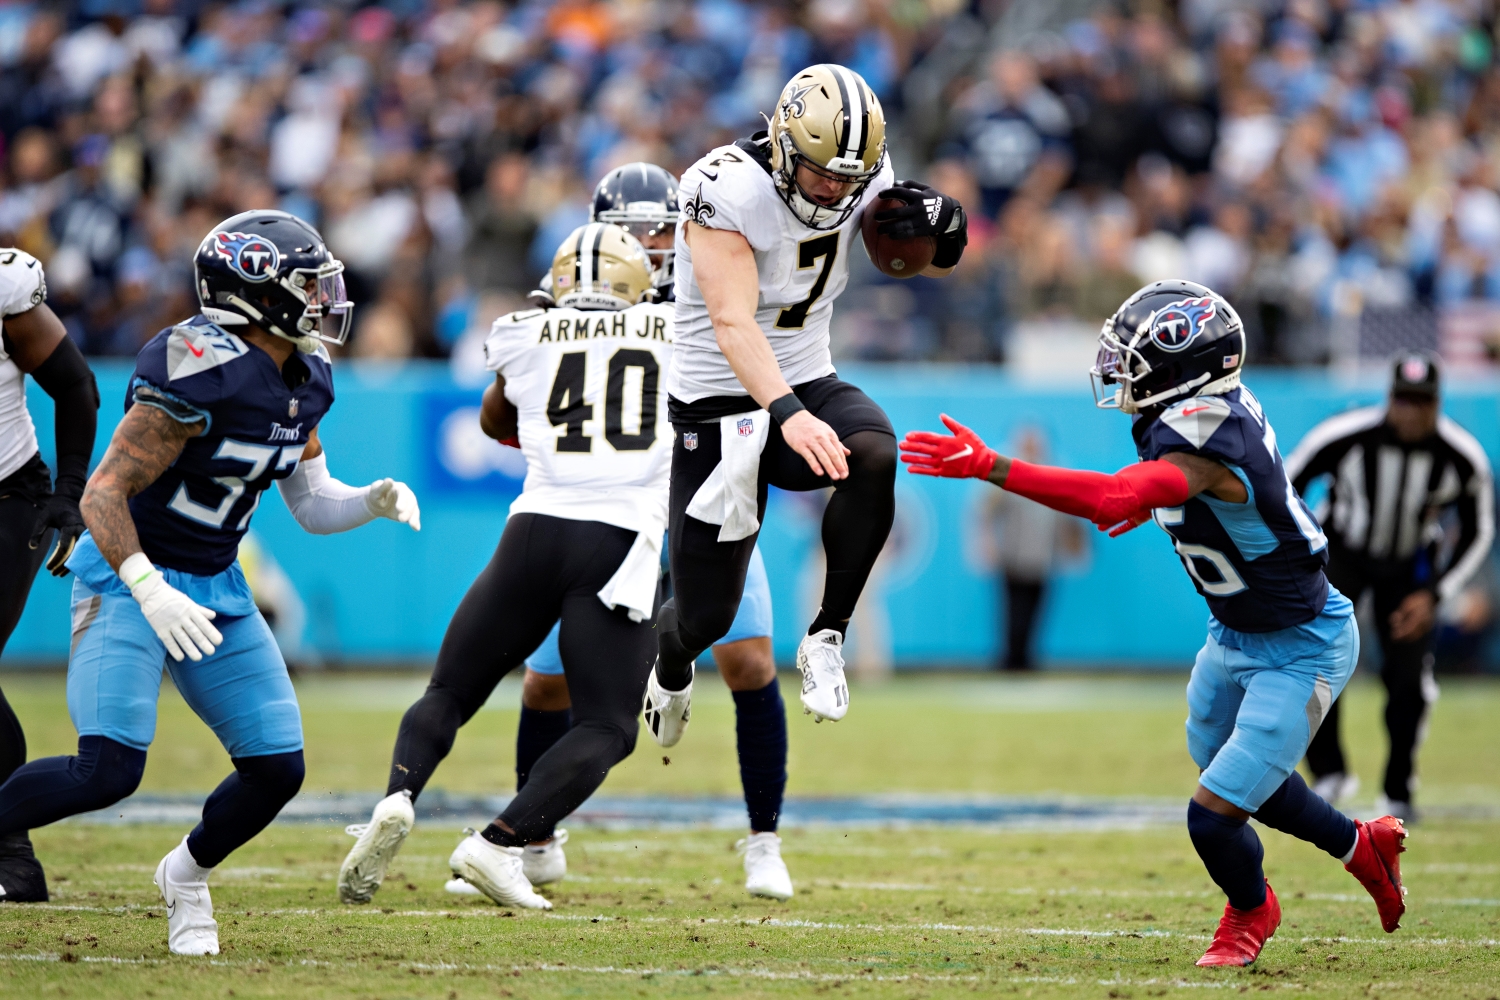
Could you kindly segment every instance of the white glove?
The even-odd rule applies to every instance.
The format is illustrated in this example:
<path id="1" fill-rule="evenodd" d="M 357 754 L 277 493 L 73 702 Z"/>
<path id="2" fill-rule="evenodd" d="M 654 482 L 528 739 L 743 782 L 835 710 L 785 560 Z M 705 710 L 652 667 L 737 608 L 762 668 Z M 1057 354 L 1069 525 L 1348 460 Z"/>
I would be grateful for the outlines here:
<path id="1" fill-rule="evenodd" d="M 143 553 L 135 553 L 124 561 L 119 570 L 119 575 L 140 605 L 145 617 L 174 660 L 181 662 L 185 655 L 195 661 L 200 661 L 204 655 L 212 655 L 224 637 L 210 622 L 217 615 L 212 610 L 198 605 L 167 582 L 162 574 Z"/>
<path id="2" fill-rule="evenodd" d="M 385 478 L 370 485 L 364 498 L 369 512 L 376 517 L 384 517 L 410 525 L 414 531 L 421 531 L 419 504 L 413 491 L 404 483 Z"/>

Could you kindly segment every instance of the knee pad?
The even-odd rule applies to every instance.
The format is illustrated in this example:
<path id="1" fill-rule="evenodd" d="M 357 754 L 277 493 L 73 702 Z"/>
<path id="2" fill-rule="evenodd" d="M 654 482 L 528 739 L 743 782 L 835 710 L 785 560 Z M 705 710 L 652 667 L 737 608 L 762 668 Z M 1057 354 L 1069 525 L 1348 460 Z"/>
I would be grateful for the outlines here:
<path id="1" fill-rule="evenodd" d="M 284 803 L 294 797 L 300 789 L 305 777 L 305 760 L 303 751 L 299 750 L 285 753 L 243 758 L 235 758 L 233 762 L 242 782 L 255 787 L 271 797 L 279 797 Z"/>
<path id="2" fill-rule="evenodd" d="M 94 808 L 103 808 L 130 796 L 138 787 L 143 775 L 147 756 L 146 751 L 133 748 L 104 736 L 84 736 L 79 738 L 79 751 L 75 765 L 84 784 L 85 794 L 89 800 L 99 804 Z"/>

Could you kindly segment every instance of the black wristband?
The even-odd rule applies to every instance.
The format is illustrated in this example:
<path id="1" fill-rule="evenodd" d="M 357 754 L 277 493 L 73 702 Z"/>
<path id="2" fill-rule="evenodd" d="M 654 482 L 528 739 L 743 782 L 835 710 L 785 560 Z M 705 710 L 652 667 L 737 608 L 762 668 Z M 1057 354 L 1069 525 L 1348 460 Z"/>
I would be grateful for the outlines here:
<path id="1" fill-rule="evenodd" d="M 778 424 L 782 424 L 793 415 L 806 409 L 801 401 L 793 391 L 788 393 L 770 403 L 767 409 L 770 415 Z"/>

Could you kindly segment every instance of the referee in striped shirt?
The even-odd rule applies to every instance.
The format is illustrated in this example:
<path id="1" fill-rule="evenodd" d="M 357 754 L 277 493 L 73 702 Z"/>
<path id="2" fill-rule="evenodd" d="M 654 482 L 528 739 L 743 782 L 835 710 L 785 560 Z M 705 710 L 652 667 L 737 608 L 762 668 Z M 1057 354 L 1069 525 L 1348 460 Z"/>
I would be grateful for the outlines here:
<path id="1" fill-rule="evenodd" d="M 1415 756 L 1437 688 L 1432 676 L 1436 605 L 1460 592 L 1488 556 L 1494 533 L 1493 483 L 1488 458 L 1473 436 L 1440 412 L 1440 372 L 1435 356 L 1411 351 L 1396 357 L 1387 404 L 1353 410 L 1325 420 L 1310 432 L 1286 461 L 1287 470 L 1300 494 L 1321 477 L 1329 480 L 1328 498 L 1317 511 L 1329 540 L 1328 580 L 1353 601 L 1371 590 L 1382 655 L 1381 675 L 1389 696 L 1384 716 L 1391 746 L 1378 810 L 1412 821 Z M 1354 793 L 1358 781 L 1348 772 L 1339 737 L 1339 705 L 1334 703 L 1306 752 L 1318 794 L 1333 802 Z"/>

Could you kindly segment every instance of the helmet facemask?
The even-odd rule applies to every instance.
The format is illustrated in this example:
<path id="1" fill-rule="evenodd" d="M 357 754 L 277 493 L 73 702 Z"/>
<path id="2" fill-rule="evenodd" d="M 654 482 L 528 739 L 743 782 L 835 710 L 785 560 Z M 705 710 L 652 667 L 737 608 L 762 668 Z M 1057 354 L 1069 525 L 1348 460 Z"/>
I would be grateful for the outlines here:
<path id="1" fill-rule="evenodd" d="M 673 245 L 661 248 L 652 248 L 646 245 L 647 240 L 669 233 L 675 235 L 678 214 L 668 212 L 664 206 L 654 202 L 630 203 L 624 210 L 607 210 L 596 213 L 595 221 L 615 224 L 642 244 L 650 261 L 653 286 L 659 288 L 671 284 L 674 274 L 675 240 Z"/>
<path id="2" fill-rule="evenodd" d="M 809 228 L 820 230 L 834 229 L 843 224 L 855 209 L 869 184 L 878 174 L 883 161 L 884 150 L 874 169 L 865 170 L 862 162 L 857 160 L 836 160 L 822 167 L 798 151 L 789 132 L 781 131 L 778 137 L 780 148 L 780 166 L 775 175 L 775 184 L 783 200 L 799 221 Z M 824 204 L 804 190 L 797 177 L 799 166 L 820 177 L 849 185 L 842 197 L 832 204 Z M 835 164 L 857 166 L 858 172 L 849 173 L 831 168 Z"/>
<path id="3" fill-rule="evenodd" d="M 348 300 L 343 274 L 344 266 L 341 261 L 331 258 L 315 269 L 294 269 L 281 279 L 282 286 L 305 303 L 301 317 L 296 322 L 297 336 L 288 339 L 310 338 L 326 343 L 344 345 L 352 323 L 353 303 Z"/>

